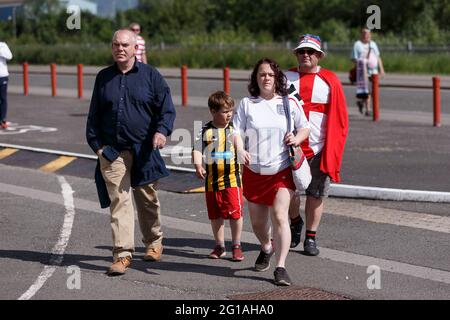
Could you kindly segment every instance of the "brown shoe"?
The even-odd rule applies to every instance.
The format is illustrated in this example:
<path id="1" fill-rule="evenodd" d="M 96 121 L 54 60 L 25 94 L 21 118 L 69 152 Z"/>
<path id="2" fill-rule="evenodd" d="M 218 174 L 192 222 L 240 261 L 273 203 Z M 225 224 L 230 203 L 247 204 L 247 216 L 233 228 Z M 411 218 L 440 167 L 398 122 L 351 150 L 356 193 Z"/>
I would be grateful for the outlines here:
<path id="1" fill-rule="evenodd" d="M 110 276 L 123 275 L 126 271 L 130 265 L 132 260 L 131 256 L 126 256 L 128 257 L 123 257 L 117 258 L 108 270 L 107 274 Z"/>
<path id="2" fill-rule="evenodd" d="M 143 259 L 147 261 L 160 261 L 162 256 L 163 248 L 162 244 L 160 244 L 155 247 L 147 247 L 147 249 L 145 255 Z"/>

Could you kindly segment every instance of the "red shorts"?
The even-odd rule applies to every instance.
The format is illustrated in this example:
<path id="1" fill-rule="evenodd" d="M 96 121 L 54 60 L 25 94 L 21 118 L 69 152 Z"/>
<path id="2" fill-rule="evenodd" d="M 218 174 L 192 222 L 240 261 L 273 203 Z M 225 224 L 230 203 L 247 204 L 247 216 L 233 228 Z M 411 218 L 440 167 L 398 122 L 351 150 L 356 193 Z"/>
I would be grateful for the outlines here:
<path id="1" fill-rule="evenodd" d="M 245 198 L 251 202 L 268 206 L 273 206 L 274 201 L 279 188 L 285 188 L 293 190 L 297 190 L 293 181 L 291 168 L 289 167 L 273 175 L 261 175 L 253 172 L 245 166 L 244 167 L 242 179 Z"/>
<path id="2" fill-rule="evenodd" d="M 232 187 L 220 191 L 216 191 L 206 192 L 205 195 L 208 213 L 208 216 L 211 220 L 220 218 L 225 219 L 238 219 L 242 217 L 243 207 L 243 193 L 242 188 L 236 187 Z"/>

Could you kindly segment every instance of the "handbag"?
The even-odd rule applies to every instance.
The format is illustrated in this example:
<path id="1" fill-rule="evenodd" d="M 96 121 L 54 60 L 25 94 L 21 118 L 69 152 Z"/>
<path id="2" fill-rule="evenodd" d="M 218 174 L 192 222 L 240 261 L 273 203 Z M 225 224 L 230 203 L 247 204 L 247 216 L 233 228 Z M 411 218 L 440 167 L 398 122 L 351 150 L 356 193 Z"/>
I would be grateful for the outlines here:
<path id="1" fill-rule="evenodd" d="M 356 65 L 349 71 L 348 76 L 349 80 L 352 85 L 354 85 L 357 81 L 357 69 Z M 371 52 L 371 49 L 370 42 L 369 43 L 369 50 L 367 56 L 367 58 L 368 60 Z"/>
<path id="2" fill-rule="evenodd" d="M 349 72 L 348 76 L 349 80 L 352 85 L 356 83 L 357 78 L 356 71 L 356 66 L 354 66 Z"/>
<path id="3" fill-rule="evenodd" d="M 311 182 L 312 178 L 310 167 L 308 162 L 301 148 L 296 146 L 289 146 L 289 156 L 290 166 L 292 170 L 292 174 L 295 186 L 296 186 L 297 190 L 306 190 Z M 289 110 L 289 104 L 288 97 L 284 95 L 283 100 L 283 105 L 285 113 L 287 120 L 287 132 L 291 132 L 291 118 Z"/>

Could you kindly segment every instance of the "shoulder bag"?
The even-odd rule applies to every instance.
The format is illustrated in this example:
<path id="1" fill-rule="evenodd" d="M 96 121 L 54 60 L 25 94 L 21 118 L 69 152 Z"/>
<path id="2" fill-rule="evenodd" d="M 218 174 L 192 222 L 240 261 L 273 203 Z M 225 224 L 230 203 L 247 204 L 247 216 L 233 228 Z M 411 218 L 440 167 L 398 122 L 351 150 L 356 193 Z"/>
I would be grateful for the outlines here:
<path id="1" fill-rule="evenodd" d="M 312 179 L 310 168 L 307 160 L 300 146 L 288 146 L 289 152 L 290 168 L 291 166 L 293 179 L 297 190 L 306 190 L 308 187 Z M 288 96 L 283 96 L 283 105 L 285 113 L 287 120 L 287 132 L 291 132 L 291 119 Z"/>

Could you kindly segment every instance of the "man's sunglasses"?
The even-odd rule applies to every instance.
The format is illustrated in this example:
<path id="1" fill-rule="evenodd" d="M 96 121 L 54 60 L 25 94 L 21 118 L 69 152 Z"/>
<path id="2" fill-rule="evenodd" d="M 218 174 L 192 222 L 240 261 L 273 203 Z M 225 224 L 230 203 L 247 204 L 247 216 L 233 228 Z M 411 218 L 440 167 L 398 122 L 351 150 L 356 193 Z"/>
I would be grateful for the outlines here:
<path id="1" fill-rule="evenodd" d="M 316 53 L 317 51 L 313 49 L 298 49 L 297 51 L 296 49 L 296 54 L 302 55 L 306 53 L 310 56 Z"/>

